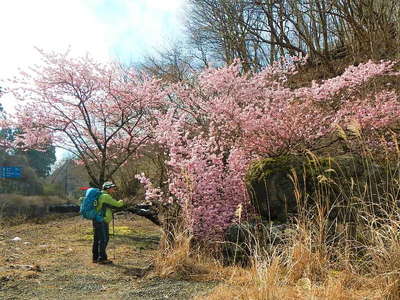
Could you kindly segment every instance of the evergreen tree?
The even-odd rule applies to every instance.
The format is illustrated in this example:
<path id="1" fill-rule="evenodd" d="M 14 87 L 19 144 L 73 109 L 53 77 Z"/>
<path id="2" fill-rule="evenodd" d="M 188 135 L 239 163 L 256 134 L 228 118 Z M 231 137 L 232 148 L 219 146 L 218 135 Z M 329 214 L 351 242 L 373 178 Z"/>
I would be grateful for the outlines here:
<path id="1" fill-rule="evenodd" d="M 49 146 L 49 148 L 45 151 L 30 150 L 25 152 L 24 153 L 28 161 L 28 164 L 35 170 L 37 175 L 40 177 L 45 177 L 49 175 L 51 170 L 52 165 L 55 163 L 56 159 L 55 151 L 55 147 L 53 146 Z"/>

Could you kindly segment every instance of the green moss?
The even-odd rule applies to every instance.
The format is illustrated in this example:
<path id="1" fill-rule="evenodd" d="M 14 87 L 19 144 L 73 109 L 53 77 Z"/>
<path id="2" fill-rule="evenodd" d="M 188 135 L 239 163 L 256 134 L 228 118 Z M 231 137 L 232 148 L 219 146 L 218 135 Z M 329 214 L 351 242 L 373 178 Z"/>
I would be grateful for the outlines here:
<path id="1" fill-rule="evenodd" d="M 334 200 L 341 193 L 340 187 L 348 186 L 349 182 L 353 182 L 353 178 L 358 177 L 358 182 L 361 176 L 365 171 L 362 162 L 360 158 L 351 156 L 323 157 L 318 157 L 309 152 L 307 155 L 300 156 L 288 155 L 275 158 L 265 158 L 252 163 L 246 175 L 245 179 L 252 204 L 265 220 L 286 222 L 288 217 L 297 213 L 297 205 L 299 195 L 304 200 L 308 199 L 321 200 L 321 195 L 318 191 L 323 192 L 325 201 Z"/>
<path id="2" fill-rule="evenodd" d="M 141 228 L 131 228 L 127 226 L 114 226 L 114 229 L 111 224 L 110 226 L 110 234 L 114 233 L 115 236 L 122 236 L 120 237 L 129 236 L 143 236 L 148 237 L 150 233 L 150 235 L 154 235 L 154 231 L 149 232 Z M 93 228 L 87 228 L 84 232 L 85 235 L 93 235 Z"/>
<path id="3" fill-rule="evenodd" d="M 291 169 L 295 168 L 296 170 L 302 166 L 302 160 L 300 157 L 292 156 L 283 156 L 275 158 L 266 158 L 256 161 L 251 164 L 249 169 L 246 175 L 246 183 L 258 182 L 262 182 L 267 179 L 270 175 L 282 172 L 289 173 Z"/>
<path id="4" fill-rule="evenodd" d="M 126 226 L 114 226 L 114 234 L 117 235 L 128 235 L 133 234 L 133 230 L 130 228 Z"/>
<path id="5" fill-rule="evenodd" d="M 251 185 L 255 183 L 261 183 L 268 179 L 271 175 L 281 173 L 291 174 L 294 170 L 298 175 L 302 174 L 308 179 L 312 177 L 316 178 L 317 176 L 322 175 L 329 177 L 335 176 L 340 172 L 335 169 L 341 169 L 341 166 L 351 164 L 355 162 L 358 164 L 358 160 L 356 158 L 347 156 L 342 156 L 335 158 L 329 157 L 297 156 L 288 155 L 274 158 L 266 158 L 253 162 L 250 166 L 245 179 L 247 184 Z"/>

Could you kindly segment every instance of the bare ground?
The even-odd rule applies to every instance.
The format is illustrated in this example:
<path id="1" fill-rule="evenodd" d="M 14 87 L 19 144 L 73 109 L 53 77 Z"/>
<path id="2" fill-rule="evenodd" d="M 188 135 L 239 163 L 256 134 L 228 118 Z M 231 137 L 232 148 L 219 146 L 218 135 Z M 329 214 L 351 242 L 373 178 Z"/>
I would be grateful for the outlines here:
<path id="1" fill-rule="evenodd" d="M 60 217 L 42 224 L 25 224 L 8 227 L 0 227 L 0 299 L 192 299 L 193 297 L 207 294 L 217 283 L 200 282 L 170 279 L 152 278 L 150 268 L 152 259 L 157 253 L 160 231 L 155 225 L 145 219 L 138 217 L 133 220 L 132 215 L 123 215 L 115 217 L 115 235 L 110 237 L 110 243 L 108 247 L 109 258 L 115 262 L 111 265 L 100 265 L 91 263 L 91 247 L 92 237 L 90 221 L 84 220 L 78 216 L 66 218 Z M 17 237 L 22 240 L 12 241 Z"/>

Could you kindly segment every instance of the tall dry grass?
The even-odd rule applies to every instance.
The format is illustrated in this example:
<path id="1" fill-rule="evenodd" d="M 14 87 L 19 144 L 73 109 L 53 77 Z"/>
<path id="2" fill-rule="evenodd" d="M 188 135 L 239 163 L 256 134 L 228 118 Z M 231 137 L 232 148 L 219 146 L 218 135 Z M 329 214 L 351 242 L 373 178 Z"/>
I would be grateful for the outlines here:
<path id="1" fill-rule="evenodd" d="M 60 204 L 66 201 L 57 196 L 27 196 L 15 194 L 0 194 L 0 225 L 8 225 L 19 224 L 24 222 L 28 220 L 35 219 L 45 216 L 48 212 L 48 206 L 51 205 Z"/>

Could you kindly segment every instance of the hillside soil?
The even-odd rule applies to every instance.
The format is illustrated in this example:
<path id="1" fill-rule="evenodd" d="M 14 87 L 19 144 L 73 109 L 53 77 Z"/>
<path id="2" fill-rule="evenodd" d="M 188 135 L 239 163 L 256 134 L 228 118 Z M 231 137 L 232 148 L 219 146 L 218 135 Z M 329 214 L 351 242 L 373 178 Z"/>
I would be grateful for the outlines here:
<path id="1" fill-rule="evenodd" d="M 34 223 L 0 227 L 0 299 L 191 299 L 196 296 L 205 295 L 214 287 L 216 283 L 156 278 L 151 275 L 151 262 L 157 252 L 161 232 L 159 228 L 147 220 L 140 217 L 133 218 L 132 214 L 116 216 L 114 228 L 114 237 L 111 233 L 108 249 L 109 258 L 115 263 L 108 265 L 93 264 L 91 260 L 92 227 L 91 222 L 78 216 L 58 216 L 39 224 Z M 109 230 L 112 234 L 112 223 Z"/>

